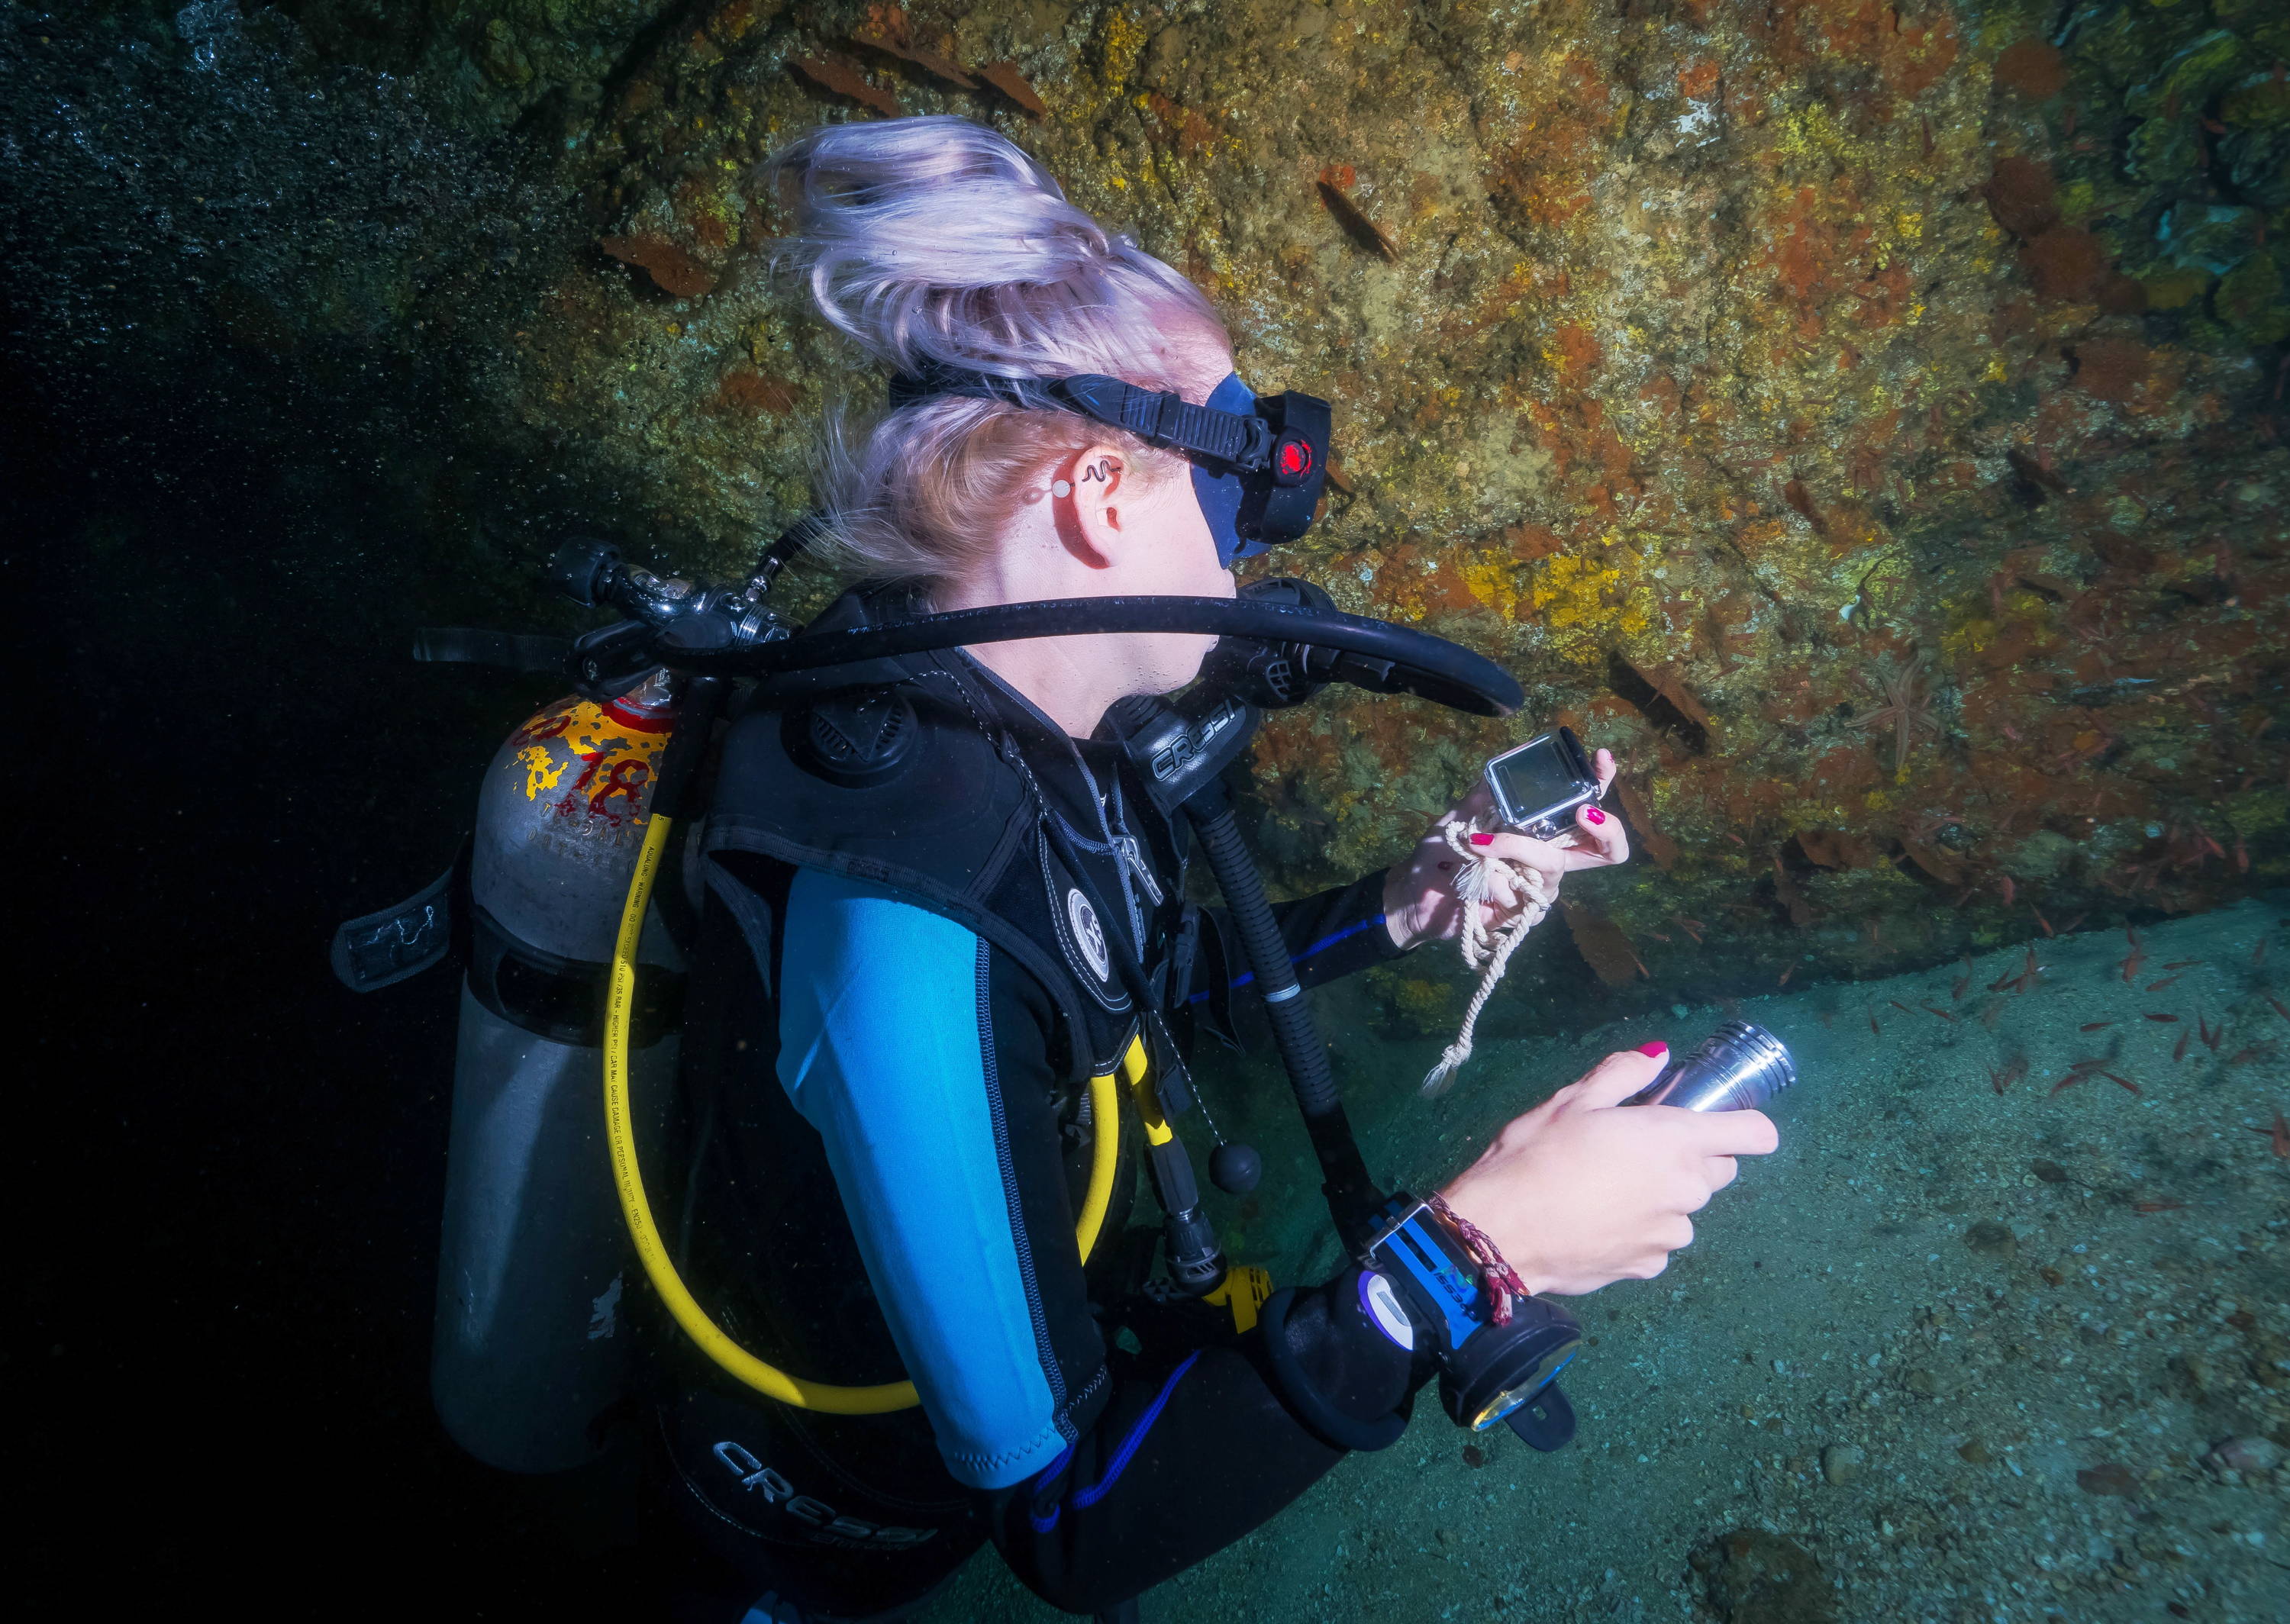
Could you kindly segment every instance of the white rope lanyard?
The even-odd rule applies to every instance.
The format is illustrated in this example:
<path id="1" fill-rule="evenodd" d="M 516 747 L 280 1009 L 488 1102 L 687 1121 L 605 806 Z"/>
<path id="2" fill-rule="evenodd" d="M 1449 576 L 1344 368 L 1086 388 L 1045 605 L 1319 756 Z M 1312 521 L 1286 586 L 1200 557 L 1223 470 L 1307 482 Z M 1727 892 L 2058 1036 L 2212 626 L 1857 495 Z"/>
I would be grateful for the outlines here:
<path id="1" fill-rule="evenodd" d="M 1444 829 L 1445 842 L 1464 865 L 1458 872 L 1455 891 L 1463 907 L 1460 947 L 1466 965 L 1480 971 L 1479 983 L 1467 1007 L 1457 1036 L 1421 1084 L 1423 1097 L 1444 1094 L 1472 1052 L 1476 1021 L 1507 967 L 1509 956 L 1529 931 L 1544 919 L 1557 895 L 1539 869 L 1504 861 L 1469 844 L 1469 836 L 1480 831 L 1477 820 L 1451 821 Z M 1491 930 L 1481 922 L 1479 903 L 1492 892 L 1491 876 L 1499 871 L 1527 901 L 1519 911 Z"/>

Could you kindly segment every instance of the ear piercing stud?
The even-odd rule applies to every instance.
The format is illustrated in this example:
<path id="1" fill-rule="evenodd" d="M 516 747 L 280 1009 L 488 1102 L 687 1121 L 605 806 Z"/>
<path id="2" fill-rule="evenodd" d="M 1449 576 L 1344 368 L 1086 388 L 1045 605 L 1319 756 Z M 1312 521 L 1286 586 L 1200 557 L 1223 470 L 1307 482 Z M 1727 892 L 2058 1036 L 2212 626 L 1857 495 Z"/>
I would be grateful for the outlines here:
<path id="1" fill-rule="evenodd" d="M 1073 486 L 1069 482 L 1061 479 L 1053 481 L 1051 492 L 1053 497 L 1061 499 L 1070 496 L 1073 491 Z"/>

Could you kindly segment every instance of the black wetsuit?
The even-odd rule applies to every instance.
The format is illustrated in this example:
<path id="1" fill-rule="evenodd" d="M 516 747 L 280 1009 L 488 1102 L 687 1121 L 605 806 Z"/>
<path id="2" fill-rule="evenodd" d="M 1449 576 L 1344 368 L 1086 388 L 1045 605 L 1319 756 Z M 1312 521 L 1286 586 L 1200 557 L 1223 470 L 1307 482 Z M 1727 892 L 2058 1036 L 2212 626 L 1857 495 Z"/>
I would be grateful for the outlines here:
<path id="1" fill-rule="evenodd" d="M 1290 1412 L 1268 1372 L 1258 1330 L 1235 1335 L 1226 1311 L 1138 1297 L 1149 1228 L 1125 1229 L 1141 1129 L 1124 1100 L 1124 1152 L 1113 1204 L 1085 1268 L 1076 1236 L 1095 1132 L 1086 1080 L 1115 1068 L 1141 1024 L 1103 937 L 1121 932 L 1175 1026 L 1242 980 L 1214 917 L 1184 902 L 1188 831 L 1157 811 L 1118 741 L 1077 742 L 960 652 L 885 662 L 872 696 L 765 697 L 727 732 L 703 839 L 705 888 L 685 1044 L 693 1177 L 681 1215 L 661 1214 L 697 1294 L 736 1340 L 797 1376 L 850 1386 L 915 1380 L 923 1405 L 884 1417 L 837 1417 L 772 1404 L 728 1379 L 671 1330 L 659 1337 L 665 1393 L 656 1416 L 666 1500 L 689 1550 L 685 1610 L 732 1620 L 761 1593 L 782 1616 L 896 1614 L 989 1539 L 1027 1586 L 1060 1608 L 1091 1613 L 1133 1597 L 1265 1522 L 1341 1458 Z M 1365 1420 L 1407 1404 L 1427 1372 L 1368 1318 L 1350 1269 L 1296 1300 L 1285 1333 L 1303 1368 L 1341 1410 Z M 1277 910 L 1306 986 L 1392 956 L 1377 875 Z M 1116 1346 L 1125 1325 L 1142 1351 Z"/>

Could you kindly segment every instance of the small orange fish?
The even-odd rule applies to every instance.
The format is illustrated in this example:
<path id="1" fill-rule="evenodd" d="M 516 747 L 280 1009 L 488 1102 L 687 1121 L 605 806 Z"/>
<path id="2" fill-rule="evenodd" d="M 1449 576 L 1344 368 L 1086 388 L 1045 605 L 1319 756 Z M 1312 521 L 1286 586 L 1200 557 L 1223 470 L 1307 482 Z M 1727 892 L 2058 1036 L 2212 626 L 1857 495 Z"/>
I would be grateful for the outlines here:
<path id="1" fill-rule="evenodd" d="M 1957 1020 L 1957 1017 L 1928 1004 L 1920 1004 L 1919 1007 L 1947 1022 L 1953 1023 Z"/>
<path id="2" fill-rule="evenodd" d="M 1913 1012 L 1909 1006 L 1895 999 L 1888 999 L 1887 1003 L 1902 1012 Z"/>
<path id="3" fill-rule="evenodd" d="M 2165 971 L 2180 971 L 2202 964 L 2206 961 L 2198 960 L 2190 961 L 2175 961 L 2167 963 L 2161 966 Z"/>
<path id="4" fill-rule="evenodd" d="M 2270 1127 L 2250 1130 L 2270 1136 L 2271 1154 L 2278 1159 L 2290 1159 L 2290 1120 L 2278 1110 Z"/>
<path id="5" fill-rule="evenodd" d="M 1786 986 L 1794 972 L 1795 965 L 1791 964 L 1784 969 L 1777 982 L 1777 988 Z"/>
<path id="6" fill-rule="evenodd" d="M 2134 1096 L 2139 1096 L 2142 1091 L 2133 1082 L 2110 1071 L 2102 1071 L 2099 1074 L 2118 1084 Z"/>
<path id="7" fill-rule="evenodd" d="M 2270 1049 L 2266 1045 L 2252 1045 L 2238 1051 L 2226 1063 L 2230 1066 L 2240 1066 L 2270 1058 Z"/>
<path id="8" fill-rule="evenodd" d="M 2264 1000 L 2279 1015 L 2286 1020 L 2290 1020 L 2290 1008 L 2286 1008 L 2280 1000 L 2269 994 Z"/>
<path id="9" fill-rule="evenodd" d="M 1046 116 L 1047 108 L 1033 87 L 1017 70 L 1013 62 L 998 61 L 983 66 L 976 70 L 977 76 L 1011 100 L 1029 117 L 1037 121 Z"/>
<path id="10" fill-rule="evenodd" d="M 2086 1033 L 2104 1028 L 2116 1023 L 2111 1020 L 2103 1020 L 2083 1024 L 2078 1029 L 2080 1032 Z"/>
<path id="11" fill-rule="evenodd" d="M 2144 990 L 2150 993 L 2166 988 L 2174 984 L 2183 977 L 2175 974 L 2166 977 L 2148 985 Z"/>
<path id="12" fill-rule="evenodd" d="M 2171 1055 L 2174 1062 L 2182 1061 L 2193 1036 L 2191 1029 L 2183 1028 L 2174 1048 Z"/>
<path id="13" fill-rule="evenodd" d="M 2038 909 L 2031 902 L 2030 910 L 2046 937 L 2051 939 L 2054 934 L 2053 927 Z"/>
<path id="14" fill-rule="evenodd" d="M 2146 1012 L 2144 1018 L 2151 1021 L 2168 1023 L 2177 1022 L 2180 1018 L 2174 1013 L 2161 1012 Z"/>
<path id="15" fill-rule="evenodd" d="M 1324 178 L 1317 183 L 1318 193 L 1325 206 L 1357 246 L 1389 262 L 1397 263 L 1402 255 L 1395 241 L 1370 219 L 1349 193 Z"/>

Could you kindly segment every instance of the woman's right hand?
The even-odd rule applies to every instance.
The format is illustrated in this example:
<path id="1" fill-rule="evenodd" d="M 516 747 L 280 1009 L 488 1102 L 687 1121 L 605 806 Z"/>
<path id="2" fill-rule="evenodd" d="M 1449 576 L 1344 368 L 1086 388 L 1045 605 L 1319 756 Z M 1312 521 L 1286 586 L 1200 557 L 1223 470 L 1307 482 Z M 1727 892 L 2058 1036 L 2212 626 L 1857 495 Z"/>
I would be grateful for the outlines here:
<path id="1" fill-rule="evenodd" d="M 1534 1294 L 1583 1295 L 1621 1278 L 1653 1278 L 1693 1236 L 1692 1214 L 1736 1176 L 1736 1156 L 1770 1154 L 1779 1140 L 1772 1120 L 1757 1111 L 1698 1113 L 1661 1106 L 1623 1108 L 1620 1103 L 1651 1083 L 1667 1057 L 1637 1051 L 1613 1053 L 1585 1076 L 1507 1125 L 1475 1164 L 1440 1192 L 1453 1209 L 1487 1234 Z"/>

